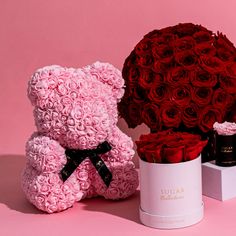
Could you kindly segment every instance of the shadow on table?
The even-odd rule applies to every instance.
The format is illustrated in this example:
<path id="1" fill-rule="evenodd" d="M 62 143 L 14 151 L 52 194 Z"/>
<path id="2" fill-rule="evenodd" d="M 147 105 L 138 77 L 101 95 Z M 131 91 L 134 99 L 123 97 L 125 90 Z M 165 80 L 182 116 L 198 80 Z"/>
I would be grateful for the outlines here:
<path id="1" fill-rule="evenodd" d="M 21 173 L 24 167 L 25 163 L 25 157 L 22 155 L 0 155 L 0 204 L 4 204 L 5 205 L 11 209 L 16 211 L 28 214 L 43 214 L 27 201 L 21 189 Z"/>
<path id="2" fill-rule="evenodd" d="M 21 188 L 21 173 L 25 165 L 25 157 L 22 155 L 0 155 L 0 204 L 4 204 L 9 208 L 16 211 L 26 214 L 46 214 L 40 211 L 27 201 Z M 84 205 L 84 210 L 91 211 L 102 212 L 117 216 L 135 222 L 140 223 L 138 210 L 139 206 L 139 191 L 137 190 L 134 195 L 126 199 L 118 201 L 107 200 L 101 197 L 89 199 L 85 199 L 80 202 Z"/>
<path id="3" fill-rule="evenodd" d="M 86 205 L 84 206 L 84 210 L 106 213 L 120 217 L 134 222 L 141 224 L 139 218 L 139 190 L 136 190 L 135 194 L 130 197 L 126 199 L 117 201 L 107 200 L 101 197 L 97 198 L 89 199 L 85 199 L 81 202 Z"/>

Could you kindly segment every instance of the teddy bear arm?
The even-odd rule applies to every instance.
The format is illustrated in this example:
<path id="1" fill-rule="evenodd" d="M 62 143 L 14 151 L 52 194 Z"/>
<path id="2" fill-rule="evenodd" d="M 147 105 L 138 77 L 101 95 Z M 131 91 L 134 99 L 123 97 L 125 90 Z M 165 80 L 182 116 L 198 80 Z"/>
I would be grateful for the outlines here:
<path id="1" fill-rule="evenodd" d="M 110 142 L 112 146 L 112 150 L 110 152 L 110 158 L 109 156 L 110 161 L 117 161 L 124 162 L 131 161 L 134 155 L 133 142 L 131 138 L 129 137 L 124 133 L 117 127 L 116 126 L 110 138 L 109 136 L 109 142 Z"/>
<path id="2" fill-rule="evenodd" d="M 31 165 L 33 167 L 42 173 L 59 172 L 66 163 L 67 161 L 65 154 L 65 150 L 57 141 L 45 136 L 35 133 L 34 133 L 30 139 L 28 141 L 26 145 L 26 154 L 27 160 Z"/>

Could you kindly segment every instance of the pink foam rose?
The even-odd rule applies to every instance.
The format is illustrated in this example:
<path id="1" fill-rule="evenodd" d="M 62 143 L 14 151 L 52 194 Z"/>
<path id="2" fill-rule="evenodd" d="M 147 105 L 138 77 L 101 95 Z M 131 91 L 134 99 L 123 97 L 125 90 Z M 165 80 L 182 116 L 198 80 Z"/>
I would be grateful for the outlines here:
<path id="1" fill-rule="evenodd" d="M 62 191 L 66 194 L 70 193 L 71 186 L 67 183 L 65 183 L 62 187 Z"/>
<path id="2" fill-rule="evenodd" d="M 44 195 L 40 195 L 36 197 L 36 202 L 37 200 L 38 204 L 42 206 L 44 204 L 45 200 L 45 196 Z"/>
<path id="3" fill-rule="evenodd" d="M 76 78 L 72 77 L 71 78 L 66 80 L 65 83 L 65 85 L 68 90 L 68 91 L 75 90 L 76 90 L 77 86 L 76 82 Z"/>
<path id="4" fill-rule="evenodd" d="M 79 180 L 86 181 L 87 180 L 89 176 L 87 171 L 83 170 L 82 170 L 78 172 L 77 173 L 77 177 Z"/>
<path id="5" fill-rule="evenodd" d="M 60 181 L 59 175 L 55 174 L 51 174 L 50 173 L 48 182 L 51 184 L 58 184 Z"/>
<path id="6" fill-rule="evenodd" d="M 45 184 L 45 183 L 42 185 L 38 185 L 38 190 L 41 194 L 46 195 L 51 191 L 51 188 L 49 184 Z"/>
<path id="7" fill-rule="evenodd" d="M 119 183 L 118 181 L 113 181 L 112 183 L 106 191 L 105 197 L 109 199 L 114 199 L 119 198 L 121 193 L 120 194 L 120 189 L 116 187 L 121 185 Z"/>
<path id="8" fill-rule="evenodd" d="M 65 107 L 72 107 L 73 98 L 70 96 L 61 96 L 63 97 L 59 98 L 59 104 L 61 104 Z M 74 90 L 73 94 L 77 94 Z"/>
<path id="9" fill-rule="evenodd" d="M 69 96 L 73 99 L 79 98 L 77 97 L 79 96 L 77 91 L 75 90 L 76 91 L 73 90 L 71 91 L 70 92 Z"/>
<path id="10" fill-rule="evenodd" d="M 86 190 L 90 187 L 91 183 L 90 179 L 85 180 L 87 181 L 80 181 L 80 186 L 82 191 L 83 189 L 83 191 Z"/>
<path id="11" fill-rule="evenodd" d="M 49 194 L 47 198 L 46 197 L 46 202 L 50 204 L 55 205 L 57 204 L 58 198 L 53 194 Z"/>
<path id="12" fill-rule="evenodd" d="M 61 212 L 62 211 L 68 208 L 67 204 L 65 203 L 67 202 L 62 202 L 61 200 L 58 204 L 58 208 Z"/>
<path id="13" fill-rule="evenodd" d="M 78 120 L 82 118 L 84 114 L 83 110 L 80 103 L 79 105 L 78 103 L 78 107 L 77 105 L 76 108 L 71 111 L 71 115 L 74 119 Z"/>
<path id="14" fill-rule="evenodd" d="M 36 180 L 40 185 L 43 184 L 48 181 L 48 177 L 45 175 L 40 175 L 36 178 L 38 179 Z"/>
<path id="15" fill-rule="evenodd" d="M 48 212 L 48 213 L 52 213 L 58 210 L 58 206 L 56 205 L 47 204 L 45 208 L 41 210 L 44 210 Z"/>
<path id="16" fill-rule="evenodd" d="M 215 122 L 213 126 L 214 130 L 220 135 L 224 135 L 229 136 L 227 135 L 232 135 L 236 134 L 236 123 L 227 122 L 221 123 Z"/>

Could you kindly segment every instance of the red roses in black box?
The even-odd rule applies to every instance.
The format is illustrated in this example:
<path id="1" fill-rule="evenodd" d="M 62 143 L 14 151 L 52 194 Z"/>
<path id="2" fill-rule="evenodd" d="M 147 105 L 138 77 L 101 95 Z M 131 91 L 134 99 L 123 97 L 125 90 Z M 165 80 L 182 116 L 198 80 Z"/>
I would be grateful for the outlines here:
<path id="1" fill-rule="evenodd" d="M 125 94 L 119 106 L 120 115 L 125 119 L 130 128 L 135 128 L 138 124 L 144 123 L 153 131 L 166 130 L 164 129 L 173 128 L 177 131 L 188 131 L 200 134 L 205 138 L 212 129 L 215 122 L 232 121 L 229 116 L 235 117 L 231 111 L 233 106 L 236 102 L 236 50 L 232 43 L 221 33 L 214 34 L 202 26 L 186 23 L 150 32 L 136 45 L 134 49 L 125 61 L 123 69 L 123 76 L 126 82 L 126 87 Z"/>

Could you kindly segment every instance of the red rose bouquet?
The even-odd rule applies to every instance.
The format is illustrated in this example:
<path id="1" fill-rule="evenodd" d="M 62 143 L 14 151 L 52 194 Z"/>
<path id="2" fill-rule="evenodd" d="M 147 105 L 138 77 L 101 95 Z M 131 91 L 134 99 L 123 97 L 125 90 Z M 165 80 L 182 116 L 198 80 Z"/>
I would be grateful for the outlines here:
<path id="1" fill-rule="evenodd" d="M 193 160 L 198 157 L 202 150 L 205 145 L 206 145 L 207 141 L 202 141 L 200 135 L 196 135 L 185 132 L 175 132 L 168 130 L 166 131 L 162 131 L 145 135 L 141 135 L 140 140 L 136 141 L 137 147 L 137 151 L 141 159 L 148 162 L 155 163 L 176 163 Z"/>
<path id="2" fill-rule="evenodd" d="M 215 34 L 200 25 L 195 25 L 190 23 L 186 23 L 150 32 L 138 43 L 125 61 L 123 69 L 123 74 L 126 84 L 125 94 L 119 105 L 119 110 L 120 114 L 126 121 L 130 128 L 134 128 L 138 125 L 144 123 L 154 132 L 171 128 L 175 131 L 186 132 L 200 134 L 203 139 L 209 139 L 215 122 L 231 121 L 230 117 L 236 117 L 232 112 L 232 107 L 236 106 L 236 50 L 232 43 L 221 33 Z M 207 155 L 211 151 L 208 144 Z"/>

